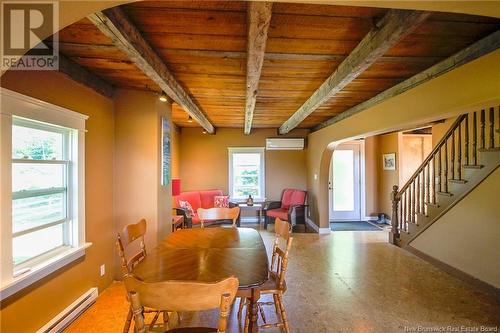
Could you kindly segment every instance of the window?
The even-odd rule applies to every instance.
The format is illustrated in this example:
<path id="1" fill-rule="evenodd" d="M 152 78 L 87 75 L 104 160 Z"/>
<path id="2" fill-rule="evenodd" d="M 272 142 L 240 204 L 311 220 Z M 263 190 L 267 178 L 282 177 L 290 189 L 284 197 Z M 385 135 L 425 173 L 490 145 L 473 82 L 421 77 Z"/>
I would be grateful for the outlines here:
<path id="1" fill-rule="evenodd" d="M 84 208 L 84 134 L 86 116 L 1 88 L 2 101 L 0 117 L 0 172 L 1 256 L 1 299 L 7 297 L 83 255 L 84 249 L 91 244 L 85 243 Z"/>
<path id="2" fill-rule="evenodd" d="M 42 123 L 14 117 L 12 129 L 12 256 L 15 275 L 17 267 L 48 252 L 62 247 L 71 245 L 70 220 L 70 212 L 68 179 L 72 178 L 69 159 L 72 136 L 70 129 L 57 127 Z"/>
<path id="3" fill-rule="evenodd" d="M 264 148 L 229 148 L 229 183 L 230 195 L 232 199 L 242 200 L 251 195 L 254 199 L 261 200 L 265 200 L 265 173 L 264 152 Z"/>

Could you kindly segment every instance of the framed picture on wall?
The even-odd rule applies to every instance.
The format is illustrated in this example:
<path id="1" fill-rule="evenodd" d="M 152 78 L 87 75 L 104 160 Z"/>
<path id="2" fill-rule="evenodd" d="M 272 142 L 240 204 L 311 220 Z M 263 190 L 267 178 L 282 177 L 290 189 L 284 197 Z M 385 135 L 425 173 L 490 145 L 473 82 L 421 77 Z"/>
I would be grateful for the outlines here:
<path id="1" fill-rule="evenodd" d="M 391 153 L 387 154 L 383 154 L 383 170 L 396 170 L 396 154 L 394 153 Z"/>
<path id="2" fill-rule="evenodd" d="M 170 182 L 170 168 L 171 164 L 170 155 L 170 124 L 169 120 L 162 116 L 161 127 L 162 134 L 161 141 L 162 147 L 161 151 L 162 157 L 162 176 L 161 185 L 168 185 Z"/>

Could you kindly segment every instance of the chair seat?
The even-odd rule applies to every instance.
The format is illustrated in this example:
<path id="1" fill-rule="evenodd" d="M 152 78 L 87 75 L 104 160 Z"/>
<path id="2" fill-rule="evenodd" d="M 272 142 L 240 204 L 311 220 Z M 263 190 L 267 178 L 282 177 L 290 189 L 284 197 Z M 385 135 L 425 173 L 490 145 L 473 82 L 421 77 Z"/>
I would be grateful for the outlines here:
<path id="1" fill-rule="evenodd" d="M 279 218 L 282 220 L 287 221 L 288 219 L 288 209 L 283 208 L 279 208 L 275 209 L 267 210 L 266 215 L 270 217 Z"/>
<path id="2" fill-rule="evenodd" d="M 279 280 L 277 276 L 274 272 L 270 272 L 270 275 L 268 280 L 262 285 L 259 288 L 261 294 L 272 293 L 276 293 L 280 292 L 284 293 L 286 290 L 286 280 L 284 283 L 283 288 L 279 288 Z"/>

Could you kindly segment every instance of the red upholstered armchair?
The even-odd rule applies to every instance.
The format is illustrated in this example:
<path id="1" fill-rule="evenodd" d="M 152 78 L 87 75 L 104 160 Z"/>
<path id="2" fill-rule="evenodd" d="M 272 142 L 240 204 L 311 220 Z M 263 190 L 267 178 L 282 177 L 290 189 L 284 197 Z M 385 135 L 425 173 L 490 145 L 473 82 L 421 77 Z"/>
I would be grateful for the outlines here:
<path id="1" fill-rule="evenodd" d="M 264 225 L 267 230 L 267 224 L 274 220 L 277 217 L 292 224 L 293 227 L 297 224 L 305 224 L 305 213 L 307 193 L 306 191 L 295 189 L 284 189 L 282 193 L 281 201 L 266 202 L 263 209 L 264 210 L 265 218 Z"/>

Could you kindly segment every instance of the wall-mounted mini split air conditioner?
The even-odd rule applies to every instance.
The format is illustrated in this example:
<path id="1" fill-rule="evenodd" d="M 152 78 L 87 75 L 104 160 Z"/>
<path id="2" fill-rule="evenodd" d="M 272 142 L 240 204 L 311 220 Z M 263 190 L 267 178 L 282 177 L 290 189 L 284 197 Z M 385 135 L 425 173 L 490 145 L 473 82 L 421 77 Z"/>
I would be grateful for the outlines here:
<path id="1" fill-rule="evenodd" d="M 305 146 L 305 143 L 304 138 L 269 138 L 267 139 L 266 140 L 266 150 L 303 150 Z"/>

